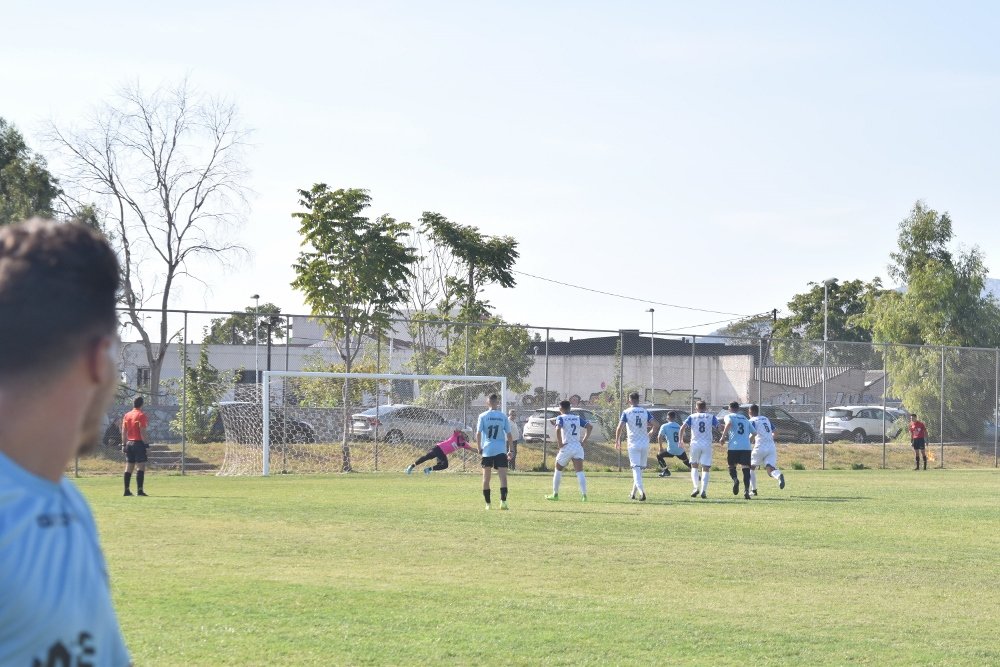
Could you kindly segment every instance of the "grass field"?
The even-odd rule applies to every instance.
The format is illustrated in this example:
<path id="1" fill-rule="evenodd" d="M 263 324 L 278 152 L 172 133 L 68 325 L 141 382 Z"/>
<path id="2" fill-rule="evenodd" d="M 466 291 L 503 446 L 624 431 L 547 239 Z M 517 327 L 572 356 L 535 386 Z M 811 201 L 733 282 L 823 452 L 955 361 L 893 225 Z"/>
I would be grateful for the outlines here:
<path id="1" fill-rule="evenodd" d="M 590 474 L 590 502 L 579 503 L 575 477 L 566 475 L 559 503 L 543 500 L 551 485 L 548 474 L 512 474 L 510 512 L 484 511 L 477 477 L 470 475 L 403 475 L 275 476 L 268 479 L 149 475 L 149 498 L 122 498 L 118 477 L 88 477 L 77 481 L 91 502 L 101 531 L 123 630 L 137 665 L 329 665 L 370 664 L 623 665 L 627 664 L 774 665 L 983 665 L 1000 663 L 1000 493 L 1000 471 L 988 470 L 875 471 L 788 471 L 785 491 L 764 479 L 757 500 L 735 498 L 726 471 L 714 471 L 708 500 L 689 499 L 689 476 L 647 479 L 648 503 L 627 501 L 631 479 L 623 474 Z"/>

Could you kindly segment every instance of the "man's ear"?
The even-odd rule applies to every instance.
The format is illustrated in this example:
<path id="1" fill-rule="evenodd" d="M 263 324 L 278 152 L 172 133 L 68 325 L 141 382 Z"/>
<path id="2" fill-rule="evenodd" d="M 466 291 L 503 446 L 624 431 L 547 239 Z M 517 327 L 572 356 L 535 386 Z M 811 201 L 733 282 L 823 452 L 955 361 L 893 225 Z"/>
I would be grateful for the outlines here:
<path id="1" fill-rule="evenodd" d="M 108 381 L 108 375 L 115 372 L 118 359 L 118 346 L 116 340 L 112 337 L 102 337 L 88 348 L 87 366 L 90 378 L 94 383 L 103 384 Z"/>

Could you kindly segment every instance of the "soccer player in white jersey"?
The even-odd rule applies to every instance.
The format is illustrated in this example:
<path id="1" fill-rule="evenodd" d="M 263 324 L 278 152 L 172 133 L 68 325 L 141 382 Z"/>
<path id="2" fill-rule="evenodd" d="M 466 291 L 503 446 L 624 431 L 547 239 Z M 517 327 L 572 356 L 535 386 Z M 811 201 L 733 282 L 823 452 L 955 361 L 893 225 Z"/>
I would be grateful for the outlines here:
<path id="1" fill-rule="evenodd" d="M 785 480 L 782 472 L 776 467 L 777 457 L 773 426 L 768 418 L 759 414 L 759 407 L 756 403 L 749 406 L 750 422 L 755 426 L 755 433 L 753 437 L 753 447 L 751 454 L 750 493 L 757 496 L 756 470 L 763 464 L 768 475 L 776 480 L 780 489 L 785 488 Z"/>
<path id="2" fill-rule="evenodd" d="M 650 438 L 657 425 L 656 421 L 646 409 L 638 405 L 640 395 L 636 392 L 632 392 L 629 397 L 631 407 L 623 411 L 615 435 L 617 448 L 620 452 L 622 438 L 627 432 L 628 454 L 633 476 L 633 483 L 630 499 L 636 499 L 637 495 L 640 501 L 646 500 L 642 477 L 642 470 L 647 466 L 649 451 Z"/>
<path id="3" fill-rule="evenodd" d="M 546 496 L 547 500 L 559 501 L 559 489 L 563 470 L 572 461 L 579 485 L 582 501 L 587 502 L 587 489 L 585 475 L 583 471 L 584 451 L 583 445 L 589 437 L 593 427 L 585 418 L 571 413 L 571 402 L 565 400 L 560 402 L 560 414 L 555 420 L 557 441 L 561 443 L 555 461 L 556 468 L 553 478 L 553 494 Z"/>
<path id="4" fill-rule="evenodd" d="M 488 511 L 491 507 L 491 471 L 496 469 L 500 478 L 501 510 L 509 510 L 508 502 L 507 471 L 512 441 L 510 421 L 504 413 L 499 410 L 499 395 L 491 394 L 488 399 L 489 410 L 480 414 L 477 421 L 476 440 L 481 459 L 483 474 L 483 494 Z"/>
<path id="5" fill-rule="evenodd" d="M 0 665 L 76 665 L 125 666 L 131 662 L 112 603 L 107 569 L 91 510 L 74 483 L 62 474 L 75 455 L 92 450 L 99 441 L 102 419 L 119 381 L 116 300 L 120 274 L 116 255 L 101 236 L 84 225 L 37 220 L 0 228 Z"/>
<path id="6" fill-rule="evenodd" d="M 733 495 L 739 495 L 739 481 L 737 475 L 737 466 L 741 466 L 744 484 L 744 497 L 748 500 L 752 498 L 750 491 L 751 444 L 750 439 L 755 433 L 755 428 L 747 416 L 740 411 L 740 404 L 734 401 L 729 404 L 729 412 L 724 419 L 724 426 L 720 441 L 727 444 L 727 459 L 730 476 L 733 481 Z"/>
<path id="7" fill-rule="evenodd" d="M 693 485 L 692 498 L 699 496 L 707 499 L 707 491 L 712 460 L 714 436 L 713 429 L 718 427 L 719 423 L 715 415 L 707 412 L 707 403 L 703 400 L 699 400 L 696 404 L 696 411 L 688 416 L 682 425 L 678 438 L 682 441 L 687 430 L 691 430 L 691 445 L 690 449 L 691 473 Z"/>

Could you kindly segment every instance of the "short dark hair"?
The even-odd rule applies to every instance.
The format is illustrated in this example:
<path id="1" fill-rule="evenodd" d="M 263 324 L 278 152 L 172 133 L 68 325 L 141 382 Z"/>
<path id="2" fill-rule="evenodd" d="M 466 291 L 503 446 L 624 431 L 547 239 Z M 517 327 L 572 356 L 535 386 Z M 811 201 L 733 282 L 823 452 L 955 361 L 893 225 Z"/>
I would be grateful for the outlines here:
<path id="1" fill-rule="evenodd" d="M 749 411 L 752 415 L 756 415 L 759 414 L 759 406 L 755 403 L 754 403 L 749 406 Z"/>
<path id="2" fill-rule="evenodd" d="M 707 404 L 706 401 L 702 400 L 698 400 L 696 404 L 696 408 L 700 410 L 707 408 Z"/>
<path id="3" fill-rule="evenodd" d="M 637 392 L 631 392 L 629 395 L 629 399 L 638 401 L 640 397 L 639 393 Z"/>
<path id="4" fill-rule="evenodd" d="M 133 407 L 136 408 L 140 408 L 143 406 L 144 402 L 144 398 L 141 396 L 137 396 L 133 401 Z"/>
<path id="5" fill-rule="evenodd" d="M 915 418 L 917 417 L 917 413 L 913 412 L 910 416 L 911 418 Z"/>
<path id="6" fill-rule="evenodd" d="M 34 219 L 0 228 L 0 379 L 40 375 L 61 368 L 77 356 L 97 338 L 113 335 L 117 331 L 116 296 L 120 283 L 119 263 L 114 252 L 104 237 L 89 227 L 76 223 L 57 223 L 51 220 Z"/>
<path id="7" fill-rule="evenodd" d="M 738 411 L 740 406 L 739 402 L 735 401 L 729 403 L 729 409 L 733 411 Z"/>
<path id="8" fill-rule="evenodd" d="M 499 400 L 499 396 L 495 393 L 491 393 L 488 398 L 489 398 L 489 401 L 494 402 Z"/>
<path id="9" fill-rule="evenodd" d="M 569 400 L 564 400 L 559 403 L 560 408 L 568 410 L 571 408 L 571 404 Z"/>
<path id="10" fill-rule="evenodd" d="M 677 415 L 676 411 L 667 411 L 667 418 L 671 420 L 675 419 Z"/>

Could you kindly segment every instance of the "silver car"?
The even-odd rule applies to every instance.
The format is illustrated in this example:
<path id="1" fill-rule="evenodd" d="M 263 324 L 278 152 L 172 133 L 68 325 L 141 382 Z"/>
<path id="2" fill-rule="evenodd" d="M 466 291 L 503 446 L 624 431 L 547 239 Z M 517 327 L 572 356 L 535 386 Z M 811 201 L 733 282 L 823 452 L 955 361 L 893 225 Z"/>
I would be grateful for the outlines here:
<path id="1" fill-rule="evenodd" d="M 350 430 L 350 437 L 360 440 L 374 440 L 377 431 L 379 439 L 387 443 L 418 442 L 441 442 L 451 437 L 455 430 L 465 431 L 467 435 L 471 433 L 471 429 L 460 422 L 446 419 L 438 413 L 424 407 L 408 405 L 388 405 L 374 408 L 352 415 Z"/>
<path id="2" fill-rule="evenodd" d="M 549 442 L 555 442 L 555 430 L 554 419 L 560 415 L 558 407 L 552 407 L 545 409 L 535 410 L 529 417 L 523 428 L 522 436 L 526 442 L 541 442 L 544 438 Z M 608 433 L 601 419 L 590 409 L 575 407 L 571 409 L 571 414 L 579 415 L 594 426 L 588 442 L 596 443 L 608 440 Z M 547 429 L 545 423 L 547 419 L 549 423 Z"/>

